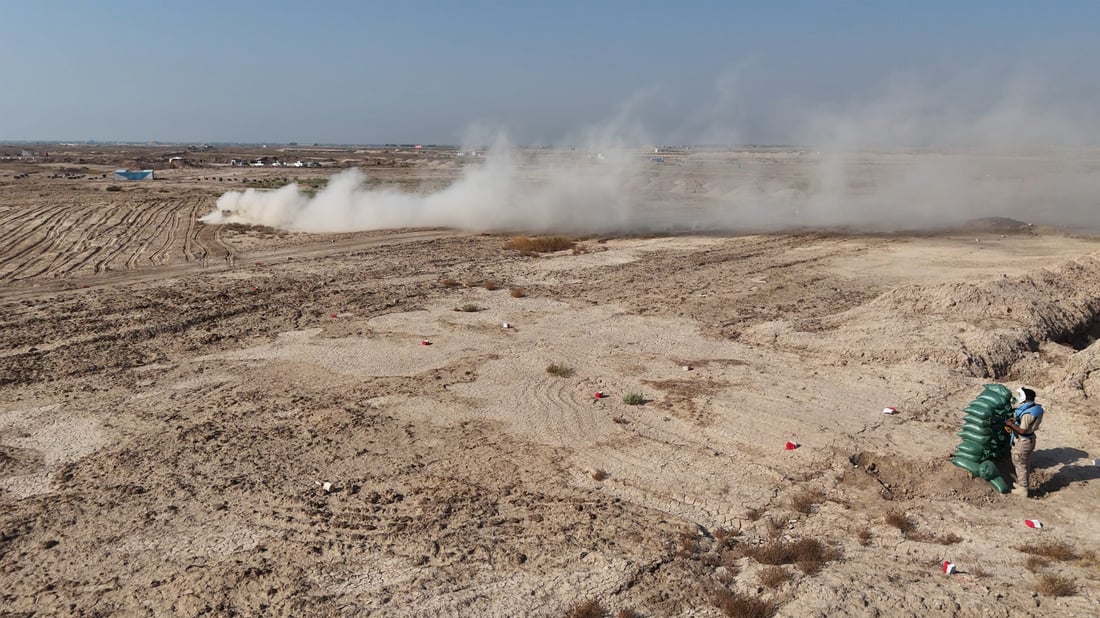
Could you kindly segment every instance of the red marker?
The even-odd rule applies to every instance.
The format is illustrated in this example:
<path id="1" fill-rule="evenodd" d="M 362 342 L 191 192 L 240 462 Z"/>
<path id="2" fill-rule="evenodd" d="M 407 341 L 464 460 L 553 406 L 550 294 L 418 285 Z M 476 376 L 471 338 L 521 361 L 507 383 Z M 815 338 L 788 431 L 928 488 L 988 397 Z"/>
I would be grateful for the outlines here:
<path id="1" fill-rule="evenodd" d="M 785 445 L 785 449 L 788 450 L 794 450 L 802 446 L 798 443 L 791 441 L 787 441 Z"/>

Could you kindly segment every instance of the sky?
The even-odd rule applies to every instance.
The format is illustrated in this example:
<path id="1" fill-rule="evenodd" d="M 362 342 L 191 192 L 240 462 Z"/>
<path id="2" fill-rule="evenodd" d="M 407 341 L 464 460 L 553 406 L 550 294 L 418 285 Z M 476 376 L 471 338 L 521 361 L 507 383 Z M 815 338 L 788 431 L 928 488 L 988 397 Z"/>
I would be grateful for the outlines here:
<path id="1" fill-rule="evenodd" d="M 1100 0 L 944 2 L 587 0 L 343 1 L 102 1 L 0 0 L 0 140 L 481 144 L 489 134 L 503 130 L 515 144 L 567 145 L 609 133 L 628 143 L 797 143 L 829 138 L 821 132 L 866 112 L 866 101 L 886 101 L 896 113 L 954 119 L 945 126 L 965 126 L 980 108 L 1057 109 L 1059 137 L 1097 144 L 1095 116 L 1100 101 Z M 896 132 L 897 119 L 888 115 L 889 138 L 914 139 L 926 131 Z"/>

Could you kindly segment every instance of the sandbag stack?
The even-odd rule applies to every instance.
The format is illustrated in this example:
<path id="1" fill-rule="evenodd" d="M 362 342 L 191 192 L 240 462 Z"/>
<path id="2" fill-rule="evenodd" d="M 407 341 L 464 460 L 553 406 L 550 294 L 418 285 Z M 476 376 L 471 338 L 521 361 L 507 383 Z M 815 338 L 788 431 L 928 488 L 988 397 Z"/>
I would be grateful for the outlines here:
<path id="1" fill-rule="evenodd" d="M 1004 421 L 1013 415 L 1013 397 L 1008 388 L 999 384 L 986 384 L 981 394 L 964 409 L 963 428 L 959 435 L 962 439 L 951 461 L 955 465 L 990 482 L 1001 493 L 1006 493 L 1010 490 L 1008 484 L 997 469 L 995 462 L 1009 453 L 1011 433 L 1005 430 Z"/>

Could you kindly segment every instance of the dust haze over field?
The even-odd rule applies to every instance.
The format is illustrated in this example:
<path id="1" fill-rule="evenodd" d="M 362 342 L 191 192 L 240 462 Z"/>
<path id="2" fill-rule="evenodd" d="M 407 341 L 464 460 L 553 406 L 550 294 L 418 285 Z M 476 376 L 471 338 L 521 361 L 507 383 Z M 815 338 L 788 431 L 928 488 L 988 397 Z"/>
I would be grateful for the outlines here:
<path id="1" fill-rule="evenodd" d="M 1057 226 L 1094 227 L 1094 197 L 1100 193 L 1100 156 L 1095 92 L 1077 92 L 1031 73 L 1001 79 L 973 72 L 938 81 L 910 77 L 887 80 L 859 100 L 809 109 L 788 107 L 759 122 L 780 123 L 808 173 L 796 179 L 778 178 L 746 156 L 729 175 L 685 192 L 678 189 L 692 181 L 689 162 L 663 155 L 668 161 L 654 162 L 640 148 L 654 141 L 644 128 L 644 111 L 632 104 L 604 126 L 588 130 L 568 157 L 525 157 L 499 135 L 481 164 L 470 164 L 451 186 L 428 193 L 364 186 L 366 175 L 356 169 L 334 176 L 328 186 L 312 197 L 292 184 L 276 190 L 227 191 L 204 221 L 211 223 L 249 223 L 307 232 L 344 232 L 422 226 L 481 231 L 572 232 L 771 231 L 814 228 L 841 228 L 868 231 L 950 228 L 969 219 L 998 216 Z M 716 143 L 751 134 L 752 119 L 739 117 L 748 127 L 724 126 L 713 120 L 698 135 L 695 143 Z M 722 118 L 721 109 L 736 106 L 737 80 L 718 80 L 716 102 L 704 106 L 703 117 Z M 663 185 L 645 182 L 656 166 L 662 166 Z M 887 158 L 868 166 L 866 153 Z M 689 208 L 664 208 L 674 201 Z"/>

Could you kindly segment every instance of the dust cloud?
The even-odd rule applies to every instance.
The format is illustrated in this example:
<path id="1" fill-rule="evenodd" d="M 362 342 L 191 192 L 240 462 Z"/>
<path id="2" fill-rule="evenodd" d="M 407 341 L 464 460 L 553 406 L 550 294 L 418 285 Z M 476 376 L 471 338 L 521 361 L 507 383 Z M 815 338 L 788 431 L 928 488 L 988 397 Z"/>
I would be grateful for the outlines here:
<path id="1" fill-rule="evenodd" d="M 257 224 L 304 232 L 342 232 L 408 227 L 449 227 L 473 231 L 608 233 L 675 231 L 777 231 L 797 229 L 837 229 L 877 231 L 946 229 L 980 217 L 1008 217 L 1031 223 L 1093 229 L 1100 196 L 1100 121 L 1096 91 L 1059 87 L 1034 74 L 997 81 L 979 74 L 963 74 L 943 81 L 895 77 L 857 99 L 829 107 L 787 110 L 783 116 L 755 119 L 737 115 L 747 127 L 707 124 L 708 136 L 752 135 L 752 122 L 785 124 L 784 140 L 797 146 L 764 149 L 741 147 L 672 149 L 669 155 L 655 154 L 636 105 L 586 135 L 594 139 L 584 148 L 531 153 L 498 140 L 482 163 L 467 165 L 458 179 L 445 189 L 427 194 L 364 186 L 365 174 L 356 168 L 336 175 L 313 197 L 292 184 L 274 191 L 252 190 L 226 192 L 203 222 Z M 728 79 L 720 85 L 719 107 L 736 104 Z M 709 117 L 722 115 L 710 104 Z M 703 135 L 699 143 L 715 143 Z"/>

